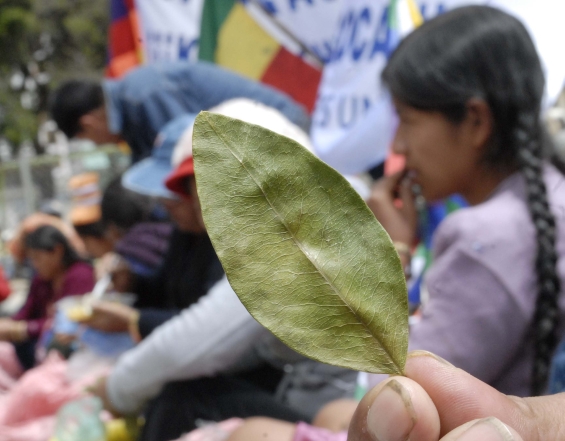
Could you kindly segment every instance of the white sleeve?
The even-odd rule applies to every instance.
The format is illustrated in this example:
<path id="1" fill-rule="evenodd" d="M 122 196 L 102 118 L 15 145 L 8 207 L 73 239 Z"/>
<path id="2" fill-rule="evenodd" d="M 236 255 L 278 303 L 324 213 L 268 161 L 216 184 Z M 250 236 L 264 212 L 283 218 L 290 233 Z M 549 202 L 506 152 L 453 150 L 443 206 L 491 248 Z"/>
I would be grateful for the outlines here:
<path id="1" fill-rule="evenodd" d="M 195 304 L 185 310 L 179 315 L 160 326 L 148 337 L 135 348 L 124 354 L 119 360 L 107 381 L 107 393 L 110 401 L 115 409 L 125 414 L 136 412 L 150 399 L 156 396 L 165 384 L 172 381 L 209 376 L 228 370 L 238 362 L 239 358 L 248 353 L 258 339 L 267 331 L 253 319 L 241 303 L 229 284 L 225 276 L 204 296 Z"/>

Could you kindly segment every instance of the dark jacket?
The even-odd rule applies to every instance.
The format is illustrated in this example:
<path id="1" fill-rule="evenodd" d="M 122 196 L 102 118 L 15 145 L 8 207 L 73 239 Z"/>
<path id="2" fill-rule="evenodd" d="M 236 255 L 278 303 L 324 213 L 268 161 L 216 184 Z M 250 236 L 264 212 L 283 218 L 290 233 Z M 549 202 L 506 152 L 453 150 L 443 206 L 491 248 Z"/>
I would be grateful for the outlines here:
<path id="1" fill-rule="evenodd" d="M 144 339 L 154 329 L 197 301 L 223 276 L 224 272 L 222 267 L 208 236 L 204 234 L 183 233 L 175 229 L 171 236 L 169 250 L 164 260 L 162 267 L 154 277 L 137 277 L 134 291 L 139 297 L 136 306 L 140 309 L 139 330 L 141 335 Z"/>

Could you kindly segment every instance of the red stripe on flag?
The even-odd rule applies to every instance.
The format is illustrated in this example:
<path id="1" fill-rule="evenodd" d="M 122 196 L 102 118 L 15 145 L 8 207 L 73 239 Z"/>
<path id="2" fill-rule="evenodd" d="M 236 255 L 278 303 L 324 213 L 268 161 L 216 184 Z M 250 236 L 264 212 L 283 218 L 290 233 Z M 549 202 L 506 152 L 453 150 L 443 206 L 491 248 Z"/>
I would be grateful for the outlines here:
<path id="1" fill-rule="evenodd" d="M 115 57 L 136 49 L 132 27 L 128 16 L 124 19 L 119 20 L 112 23 L 110 29 L 110 49 L 111 57 Z"/>
<path id="2" fill-rule="evenodd" d="M 113 78 L 119 78 L 128 71 L 133 68 L 139 65 L 139 58 L 136 52 L 131 51 L 112 58 L 107 67 L 105 73 L 106 77 Z"/>
<path id="3" fill-rule="evenodd" d="M 263 83 L 268 84 L 288 94 L 296 101 L 306 107 L 309 112 L 313 111 L 315 104 L 318 87 L 322 75 L 321 71 L 307 63 L 298 56 L 293 54 L 282 46 L 273 60 L 264 73 L 261 79 Z"/>

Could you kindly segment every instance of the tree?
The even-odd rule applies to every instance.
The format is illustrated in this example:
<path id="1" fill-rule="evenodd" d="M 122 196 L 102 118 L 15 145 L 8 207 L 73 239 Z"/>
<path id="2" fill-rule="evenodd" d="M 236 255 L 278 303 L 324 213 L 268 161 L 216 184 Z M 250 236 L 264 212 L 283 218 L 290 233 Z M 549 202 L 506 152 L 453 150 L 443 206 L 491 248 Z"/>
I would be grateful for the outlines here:
<path id="1" fill-rule="evenodd" d="M 16 148 L 24 139 L 35 139 L 39 123 L 44 119 L 49 89 L 68 77 L 79 75 L 94 77 L 100 77 L 105 66 L 107 37 L 109 21 L 109 0 L 0 0 L 0 80 L 0 137 L 4 137 Z"/>

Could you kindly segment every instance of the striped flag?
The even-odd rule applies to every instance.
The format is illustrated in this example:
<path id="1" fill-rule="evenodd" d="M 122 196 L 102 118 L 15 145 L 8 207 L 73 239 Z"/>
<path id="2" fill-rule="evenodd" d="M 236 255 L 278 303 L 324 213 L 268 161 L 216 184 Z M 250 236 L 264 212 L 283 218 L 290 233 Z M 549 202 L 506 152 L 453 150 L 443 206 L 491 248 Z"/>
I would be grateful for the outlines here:
<path id="1" fill-rule="evenodd" d="M 414 0 L 391 0 L 390 2 L 388 14 L 389 50 L 389 57 L 402 39 L 416 28 L 420 26 L 424 21 L 419 9 Z"/>
<path id="2" fill-rule="evenodd" d="M 311 112 L 314 108 L 318 86 L 321 78 L 322 62 L 305 45 L 272 16 L 267 3 L 256 0 L 205 0 L 202 18 L 199 55 L 199 59 L 210 61 L 248 77 L 272 86 L 286 93 L 299 103 L 303 105 Z"/>
<path id="3" fill-rule="evenodd" d="M 134 4 L 134 0 L 110 0 L 110 6 L 111 20 L 109 34 L 108 61 L 106 73 L 107 77 L 118 77 L 122 75 L 132 68 L 142 63 L 143 59 L 142 45 L 139 30 L 139 26 L 137 12 Z"/>

